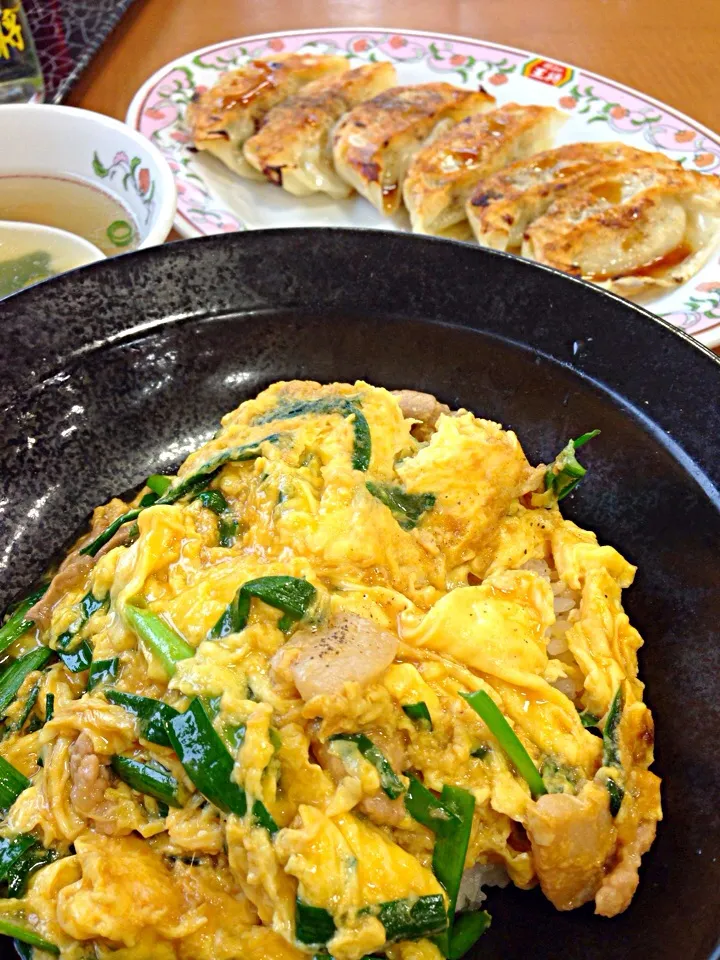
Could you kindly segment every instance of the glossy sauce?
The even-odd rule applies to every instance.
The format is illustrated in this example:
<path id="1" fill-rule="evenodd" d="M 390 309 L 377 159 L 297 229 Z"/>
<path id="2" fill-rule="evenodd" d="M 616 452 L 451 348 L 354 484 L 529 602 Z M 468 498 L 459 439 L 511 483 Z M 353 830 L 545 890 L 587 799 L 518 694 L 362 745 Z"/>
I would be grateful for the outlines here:
<path id="1" fill-rule="evenodd" d="M 682 243 L 672 250 L 648 263 L 637 268 L 631 272 L 631 275 L 640 276 L 658 276 L 681 263 L 689 256 L 691 255 L 692 251 L 688 244 Z"/>
<path id="2" fill-rule="evenodd" d="M 621 273 L 613 273 L 591 274 L 585 275 L 587 279 L 598 282 L 621 277 L 638 276 L 657 277 L 661 276 L 669 270 L 681 263 L 693 252 L 688 244 L 682 243 L 673 249 L 647 263 Z"/>
<path id="3" fill-rule="evenodd" d="M 0 220 L 19 221 L 60 228 L 82 237 L 94 244 L 107 256 L 136 249 L 139 241 L 138 230 L 131 213 L 113 196 L 85 182 L 69 178 L 21 175 L 0 177 Z"/>
<path id="4" fill-rule="evenodd" d="M 463 128 L 464 120 L 457 128 L 458 135 L 467 132 L 467 136 L 457 138 L 468 141 L 454 149 L 448 150 L 445 156 L 452 159 L 454 165 L 441 161 L 441 167 L 448 172 L 453 172 L 462 169 L 471 169 L 486 160 L 489 152 L 494 149 L 496 141 L 507 135 L 509 125 L 507 120 L 489 114 L 482 116 L 480 124 L 476 127 L 469 124 Z"/>
<path id="5" fill-rule="evenodd" d="M 602 199 L 613 205 L 621 203 L 623 199 L 623 183 L 615 180 L 608 179 L 600 182 L 589 187 L 589 192 L 598 199 Z"/>
<path id="6" fill-rule="evenodd" d="M 382 185 L 383 210 L 387 213 L 393 213 L 396 207 L 396 200 L 398 191 L 398 187 L 397 183 Z"/>
<path id="7" fill-rule="evenodd" d="M 218 97 L 217 107 L 224 110 L 237 104 L 246 106 L 266 90 L 275 87 L 275 72 L 268 62 L 253 60 L 247 65 L 245 74 L 238 78 L 237 90 L 231 86 Z M 249 76 L 249 67 L 253 67 L 254 75 Z"/>

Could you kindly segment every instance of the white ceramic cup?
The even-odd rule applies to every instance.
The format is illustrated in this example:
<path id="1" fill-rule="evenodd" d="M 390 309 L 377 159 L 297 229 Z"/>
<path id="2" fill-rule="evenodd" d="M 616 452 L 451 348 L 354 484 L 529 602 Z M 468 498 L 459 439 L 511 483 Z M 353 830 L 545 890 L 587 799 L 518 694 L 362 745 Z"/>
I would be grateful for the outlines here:
<path id="1" fill-rule="evenodd" d="M 176 193 L 173 175 L 161 152 L 143 136 L 123 123 L 100 114 L 72 107 L 36 104 L 3 105 L 0 109 L 0 177 L 15 175 L 39 175 L 80 179 L 114 196 L 133 215 L 139 236 L 138 249 L 163 243 L 171 229 L 176 207 Z"/>

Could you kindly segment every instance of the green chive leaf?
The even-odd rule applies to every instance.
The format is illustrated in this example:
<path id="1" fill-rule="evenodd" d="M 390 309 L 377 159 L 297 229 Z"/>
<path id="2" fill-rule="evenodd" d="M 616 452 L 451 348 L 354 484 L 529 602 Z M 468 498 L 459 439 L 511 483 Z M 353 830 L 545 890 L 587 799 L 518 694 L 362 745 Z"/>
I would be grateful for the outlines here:
<path id="1" fill-rule="evenodd" d="M 225 813 L 231 812 L 243 817 L 248 809 L 245 794 L 231 779 L 234 762 L 224 743 L 215 730 L 199 698 L 195 698 L 184 713 L 179 713 L 167 724 L 168 734 L 174 748 L 190 779 L 203 796 Z"/>
<path id="2" fill-rule="evenodd" d="M 447 930 L 448 916 L 443 896 L 439 894 L 409 898 L 405 898 L 373 905 L 362 909 L 359 914 L 370 914 L 377 917 L 385 928 L 387 941 L 392 942 L 403 940 L 416 940 L 441 934 Z"/>
<path id="3" fill-rule="evenodd" d="M 192 658 L 195 653 L 194 649 L 168 624 L 159 616 L 146 609 L 143 609 L 128 603 L 125 608 L 125 620 L 148 648 L 162 663 L 168 676 L 172 677 L 176 671 L 177 663 L 184 659 Z"/>
<path id="4" fill-rule="evenodd" d="M 576 450 L 585 445 L 589 441 L 599 435 L 601 431 L 598 428 L 583 434 L 572 442 Z"/>
<path id="5" fill-rule="evenodd" d="M 475 798 L 470 792 L 455 786 L 445 785 L 439 799 L 415 777 L 409 776 L 410 783 L 405 798 L 406 809 L 411 816 L 436 834 L 432 864 L 434 874 L 447 893 L 449 902 L 448 915 L 448 930 L 439 937 L 438 945 L 442 952 L 447 955 L 452 931 L 455 906 L 463 874 L 474 814 Z"/>
<path id="6" fill-rule="evenodd" d="M 152 492 L 159 496 L 162 496 L 172 484 L 174 478 L 169 476 L 157 474 L 154 474 L 147 477 L 146 484 Z"/>
<path id="7" fill-rule="evenodd" d="M 6 760 L 0 756 L 0 809 L 5 810 L 9 809 L 17 799 L 21 793 L 31 785 L 30 780 L 26 777 Z"/>
<path id="8" fill-rule="evenodd" d="M 105 544 L 109 542 L 116 532 L 126 523 L 136 520 L 142 511 L 143 507 L 137 507 L 126 512 L 114 520 L 107 528 L 88 544 L 79 550 L 80 554 L 94 557 Z"/>
<path id="9" fill-rule="evenodd" d="M 440 799 L 442 805 L 446 810 L 454 815 L 455 819 L 450 821 L 438 821 L 437 835 L 433 855 L 432 865 L 434 874 L 446 891 L 449 901 L 448 913 L 449 923 L 449 930 L 441 939 L 441 950 L 447 954 L 449 947 L 448 939 L 452 930 L 456 902 L 465 865 L 465 861 L 472 827 L 475 802 L 473 794 L 459 787 L 444 784 Z"/>
<path id="10" fill-rule="evenodd" d="M 423 701 L 416 703 L 403 705 L 402 709 L 408 717 L 412 720 L 419 726 L 429 730 L 433 729 L 431 716 L 427 704 Z"/>
<path id="11" fill-rule="evenodd" d="M 485 691 L 480 690 L 469 694 L 460 694 L 483 720 L 519 773 L 526 781 L 534 797 L 539 796 L 547 792 L 541 776 L 523 745 L 493 700 Z"/>
<path id="12" fill-rule="evenodd" d="M 5 881 L 13 865 L 24 856 L 28 850 L 36 846 L 38 842 L 36 838 L 29 834 L 21 834 L 12 838 L 4 838 L 0 839 L 0 882 Z"/>
<path id="13" fill-rule="evenodd" d="M 42 679 L 38 679 L 32 688 L 26 700 L 21 713 L 19 715 L 12 729 L 15 731 L 21 731 L 37 700 Z"/>
<path id="14" fill-rule="evenodd" d="M 261 445 L 266 442 L 277 442 L 279 435 L 274 434 L 254 443 L 226 450 L 216 455 L 192 473 L 181 479 L 167 484 L 160 481 L 169 479 L 156 474 L 148 478 L 148 484 L 155 495 L 162 489 L 158 497 L 126 512 L 114 521 L 90 543 L 80 550 L 81 554 L 93 556 L 106 544 L 123 524 L 137 519 L 141 512 L 149 506 L 173 504 L 188 494 L 195 493 L 210 483 L 214 475 L 226 464 L 232 462 L 241 462 L 257 458 L 261 455 Z"/>
<path id="15" fill-rule="evenodd" d="M 608 777 L 606 781 L 606 787 L 610 796 L 609 805 L 610 812 L 612 817 L 616 817 L 620 810 L 625 793 L 624 789 L 613 777 Z"/>
<path id="16" fill-rule="evenodd" d="M 59 657 L 70 671 L 76 673 L 88 669 L 92 660 L 92 648 L 87 641 L 83 641 L 71 653 L 65 653 L 76 639 L 93 614 L 109 607 L 109 596 L 98 600 L 91 591 L 83 597 L 78 606 L 79 610 L 77 619 L 58 638 L 56 644 Z"/>
<path id="17" fill-rule="evenodd" d="M 335 921 L 330 913 L 323 908 L 310 905 L 297 898 L 296 903 L 295 926 L 296 924 L 295 936 L 297 941 L 304 944 L 314 946 L 323 946 L 334 936 L 336 929 Z"/>
<path id="18" fill-rule="evenodd" d="M 311 400 L 284 400 L 271 410 L 255 418 L 253 424 L 263 424 L 283 420 L 287 420 L 309 415 L 338 413 L 345 418 L 352 418 L 354 438 L 352 463 L 353 469 L 365 472 L 369 467 L 371 456 L 371 436 L 368 423 L 360 408 L 360 400 L 341 397 L 324 397 Z"/>
<path id="19" fill-rule="evenodd" d="M 251 599 L 256 598 L 281 611 L 293 621 L 302 619 L 310 608 L 316 596 L 316 590 L 307 580 L 289 576 L 268 576 L 249 581 L 240 587 L 229 605 L 209 633 L 208 639 L 215 639 L 239 632 L 245 628 L 249 616 Z"/>
<path id="20" fill-rule="evenodd" d="M 622 688 L 618 687 L 609 708 L 603 731 L 603 766 L 621 767 L 621 762 L 619 743 L 619 726 L 624 707 L 624 700 Z"/>
<path id="21" fill-rule="evenodd" d="M 57 851 L 50 849 L 46 849 L 36 842 L 31 848 L 10 867 L 7 877 L 7 895 L 11 898 L 20 898 L 25 894 L 30 876 L 40 868 L 55 861 L 58 857 Z"/>
<path id="22" fill-rule="evenodd" d="M 45 939 L 31 929 L 3 917 L 0 920 L 0 935 L 4 935 L 38 948 L 54 955 L 60 955 L 60 949 L 55 945 Z"/>
<path id="23" fill-rule="evenodd" d="M 447 954 L 448 960 L 461 960 L 471 948 L 490 926 L 491 922 L 491 917 L 487 910 L 457 914 L 454 920 L 452 932 L 450 936 L 448 953 Z"/>
<path id="24" fill-rule="evenodd" d="M 238 528 L 238 524 L 233 515 L 227 500 L 221 492 L 216 490 L 205 490 L 200 493 L 197 498 L 205 507 L 215 513 L 218 518 L 218 533 L 220 546 L 229 547 L 233 545 Z"/>
<path id="25" fill-rule="evenodd" d="M 167 730 L 167 724 L 180 713 L 177 710 L 164 702 L 138 695 L 111 689 L 104 691 L 105 698 L 113 704 L 121 706 L 137 718 L 141 736 L 146 740 L 161 746 L 172 746 Z"/>
<path id="26" fill-rule="evenodd" d="M 28 674 L 43 667 L 52 655 L 53 651 L 43 645 L 32 650 L 12 662 L 0 675 L 0 715 L 4 713 L 15 698 L 17 693 Z"/>
<path id="27" fill-rule="evenodd" d="M 129 785 L 134 790 L 152 797 L 170 806 L 181 808 L 183 804 L 183 798 L 180 785 L 175 777 L 163 766 L 157 762 L 146 763 L 133 758 L 120 755 L 114 755 L 111 760 L 111 766 L 118 777 Z"/>
<path id="28" fill-rule="evenodd" d="M 95 661 L 91 663 L 87 686 L 88 692 L 94 689 L 99 685 L 109 683 L 113 681 L 117 678 L 119 672 L 120 662 L 119 657 L 115 657 L 110 659 Z"/>
<path id="29" fill-rule="evenodd" d="M 274 819 L 265 806 L 261 801 L 255 800 L 252 807 L 252 815 L 254 822 L 260 826 L 265 828 L 272 837 L 279 829 L 277 824 Z"/>
<path id="30" fill-rule="evenodd" d="M 4 650 L 24 633 L 34 625 L 34 621 L 26 619 L 25 615 L 45 593 L 49 586 L 48 582 L 27 597 L 17 605 L 12 613 L 0 629 L 0 651 Z"/>
<path id="31" fill-rule="evenodd" d="M 244 462 L 259 458 L 262 454 L 261 446 L 265 443 L 275 443 L 280 440 L 281 434 L 272 434 L 252 443 L 227 449 L 218 453 L 191 473 L 169 486 L 156 503 L 164 505 L 173 504 L 188 494 L 196 494 L 199 490 L 208 485 L 221 468 L 230 462 Z"/>
<path id="32" fill-rule="evenodd" d="M 83 640 L 77 648 L 69 652 L 62 652 L 58 651 L 58 655 L 67 669 L 74 673 L 82 672 L 89 669 L 92 663 L 93 649 L 87 640 Z"/>
<path id="33" fill-rule="evenodd" d="M 603 766 L 616 768 L 622 772 L 622 761 L 620 753 L 619 732 L 619 727 L 624 707 L 624 697 L 622 687 L 618 687 L 609 708 L 603 731 Z M 625 794 L 624 788 L 616 777 L 607 777 L 606 784 L 610 799 L 610 813 L 614 818 L 619 811 Z"/>
<path id="34" fill-rule="evenodd" d="M 452 825 L 456 829 L 460 824 L 460 819 L 455 813 L 450 811 L 428 788 L 412 775 L 408 775 L 409 779 L 409 784 L 404 801 L 406 809 L 411 817 L 435 833 Z"/>
<path id="35" fill-rule="evenodd" d="M 415 494 L 406 492 L 400 485 L 385 484 L 366 481 L 366 489 L 392 512 L 393 516 L 401 528 L 408 531 L 416 527 L 423 514 L 432 508 L 436 501 L 435 495 L 431 493 Z"/>
<path id="36" fill-rule="evenodd" d="M 589 711 L 583 711 L 579 713 L 579 718 L 583 727 L 587 729 L 597 728 L 600 718 Z"/>
<path id="37" fill-rule="evenodd" d="M 594 430 L 580 436 L 574 440 L 570 440 L 557 457 L 546 473 L 545 482 L 547 491 L 552 491 L 558 501 L 567 496 L 577 485 L 587 472 L 585 467 L 580 464 L 575 455 L 575 451 L 599 434 L 600 430 Z"/>
<path id="38" fill-rule="evenodd" d="M 330 737 L 330 742 L 346 742 L 354 744 L 366 760 L 374 765 L 379 774 L 381 787 L 390 799 L 398 798 L 405 790 L 404 784 L 393 770 L 388 760 L 384 755 L 366 735 L 361 733 L 349 734 L 341 733 Z"/>

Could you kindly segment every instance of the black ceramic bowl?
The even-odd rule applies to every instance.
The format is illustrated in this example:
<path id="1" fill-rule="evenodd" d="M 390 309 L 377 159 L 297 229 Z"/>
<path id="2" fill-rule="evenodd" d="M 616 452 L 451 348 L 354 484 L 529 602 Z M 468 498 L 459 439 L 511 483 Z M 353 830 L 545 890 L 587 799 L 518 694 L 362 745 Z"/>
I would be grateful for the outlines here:
<path id="1" fill-rule="evenodd" d="M 658 772 L 663 778 L 664 821 L 651 852 L 644 858 L 639 891 L 627 912 L 613 921 L 594 917 L 589 907 L 567 914 L 556 913 L 538 892 L 496 891 L 489 898 L 494 923 L 473 954 L 486 960 L 627 960 L 709 960 L 717 946 L 720 923 L 720 665 L 718 657 L 720 505 L 720 362 L 709 353 L 649 314 L 592 287 L 520 260 L 463 245 L 396 234 L 339 230 L 291 230 L 248 233 L 180 243 L 104 262 L 36 287 L 0 304 L 0 558 L 0 605 L 27 589 L 84 522 L 93 506 L 139 483 L 151 472 L 171 470 L 214 430 L 221 415 L 274 380 L 297 377 L 326 381 L 364 378 L 375 384 L 428 390 L 452 406 L 464 405 L 517 431 L 531 461 L 549 460 L 569 438 L 595 427 L 603 432 L 584 452 L 589 477 L 564 504 L 566 514 L 617 547 L 640 567 L 635 584 L 625 595 L 629 614 L 645 638 L 640 667 L 656 722 Z"/>

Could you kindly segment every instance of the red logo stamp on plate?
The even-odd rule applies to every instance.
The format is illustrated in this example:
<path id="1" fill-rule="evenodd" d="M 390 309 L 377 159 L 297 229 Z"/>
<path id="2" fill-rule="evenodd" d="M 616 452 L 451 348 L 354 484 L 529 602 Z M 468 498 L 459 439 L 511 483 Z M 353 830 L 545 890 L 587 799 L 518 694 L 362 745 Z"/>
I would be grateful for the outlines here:
<path id="1" fill-rule="evenodd" d="M 540 58 L 534 58 L 523 65 L 522 70 L 522 75 L 534 80 L 558 87 L 566 84 L 572 79 L 574 71 L 569 67 Z"/>

